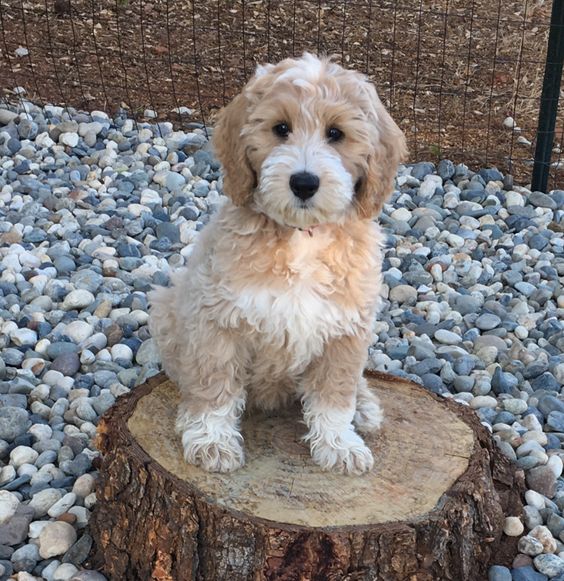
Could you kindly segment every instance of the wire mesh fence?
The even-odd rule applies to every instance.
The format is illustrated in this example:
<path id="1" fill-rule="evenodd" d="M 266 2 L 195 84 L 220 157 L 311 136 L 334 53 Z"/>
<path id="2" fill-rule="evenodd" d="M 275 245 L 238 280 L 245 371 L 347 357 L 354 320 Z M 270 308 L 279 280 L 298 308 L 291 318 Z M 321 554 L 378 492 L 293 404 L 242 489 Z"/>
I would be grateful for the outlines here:
<path id="1" fill-rule="evenodd" d="M 0 84 L 5 99 L 30 99 L 36 102 L 110 111 L 123 107 L 135 116 L 174 120 L 181 127 L 193 122 L 211 123 L 215 111 L 230 99 L 253 73 L 255 65 L 308 51 L 337 55 L 344 65 L 363 71 L 376 83 L 381 96 L 408 137 L 411 161 L 449 159 L 473 166 L 496 165 L 524 183 L 530 181 L 552 3 L 539 0 L 350 0 L 339 1 L 289 0 L 0 0 Z M 558 112 L 549 187 L 563 183 L 564 165 L 560 147 L 564 139 L 564 115 L 562 106 Z"/>

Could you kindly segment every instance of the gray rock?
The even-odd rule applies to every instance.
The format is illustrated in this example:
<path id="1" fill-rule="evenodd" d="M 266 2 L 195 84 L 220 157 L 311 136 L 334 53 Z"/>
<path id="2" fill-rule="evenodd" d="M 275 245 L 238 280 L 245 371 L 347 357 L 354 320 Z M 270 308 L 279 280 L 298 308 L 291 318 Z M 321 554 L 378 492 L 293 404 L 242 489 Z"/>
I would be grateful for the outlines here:
<path id="1" fill-rule="evenodd" d="M 60 355 L 55 358 L 50 367 L 51 370 L 54 370 L 59 372 L 66 376 L 73 376 L 79 371 L 80 367 L 80 358 L 76 352 L 68 352 Z"/>
<path id="2" fill-rule="evenodd" d="M 98 273 L 90 269 L 84 269 L 77 272 L 72 276 L 71 281 L 77 289 L 85 290 L 91 293 L 95 293 L 103 283 L 103 277 Z"/>
<path id="3" fill-rule="evenodd" d="M 465 315 L 478 312 L 482 305 L 481 300 L 476 297 L 469 295 L 460 295 L 456 297 L 453 308 L 461 314 Z"/>
<path id="4" fill-rule="evenodd" d="M 457 376 L 454 380 L 454 389 L 459 393 L 463 393 L 463 392 L 467 393 L 471 392 L 474 386 L 475 382 L 474 378 L 469 376 Z"/>
<path id="5" fill-rule="evenodd" d="M 534 570 L 533 566 L 525 566 L 512 569 L 512 581 L 548 581 L 548 577 Z"/>
<path id="6" fill-rule="evenodd" d="M 420 162 L 412 165 L 411 174 L 412 176 L 421 181 L 425 178 L 426 175 L 431 174 L 435 171 L 435 167 L 433 163 L 427 162 Z"/>
<path id="7" fill-rule="evenodd" d="M 38 547 L 34 544 L 26 544 L 19 548 L 12 554 L 11 559 L 15 571 L 21 571 L 32 572 L 40 558 Z"/>
<path id="8" fill-rule="evenodd" d="M 550 372 L 546 372 L 531 381 L 531 387 L 535 390 L 543 390 L 559 392 L 562 386 Z"/>
<path id="9" fill-rule="evenodd" d="M 31 507 L 21 504 L 20 504 L 15 515 L 10 520 L 10 521 L 0 526 L 0 545 L 16 546 L 20 544 L 26 539 L 28 531 L 29 525 L 32 521 L 34 517 L 34 511 Z"/>
<path id="10" fill-rule="evenodd" d="M 545 465 L 543 466 L 539 466 L 528 471 L 526 475 L 526 482 L 529 488 L 545 496 L 550 499 L 553 497 L 556 491 L 556 477 L 550 466 Z"/>
<path id="11" fill-rule="evenodd" d="M 81 565 L 88 557 L 93 541 L 92 537 L 89 534 L 85 533 L 72 546 L 65 554 L 62 559 L 62 563 L 71 563 L 77 566 Z"/>
<path id="12" fill-rule="evenodd" d="M 75 574 L 69 581 L 107 581 L 106 577 L 100 573 L 95 571 L 88 571 L 84 570 L 86 571 L 81 571 Z"/>
<path id="13" fill-rule="evenodd" d="M 154 367 L 160 364 L 160 356 L 154 339 L 148 339 L 140 346 L 138 352 L 137 350 L 136 359 L 137 363 L 141 365 L 150 367 Z"/>
<path id="14" fill-rule="evenodd" d="M 547 238 L 540 234 L 535 234 L 529 238 L 528 244 L 532 248 L 541 251 L 545 249 L 548 246 L 549 242 Z"/>
<path id="15" fill-rule="evenodd" d="M 546 424 L 554 431 L 559 432 L 564 432 L 564 412 L 556 411 L 551 411 L 548 415 Z"/>
<path id="16" fill-rule="evenodd" d="M 8 125 L 11 121 L 13 121 L 18 117 L 17 113 L 4 109 L 0 109 L 0 124 L 4 125 Z"/>
<path id="17" fill-rule="evenodd" d="M 555 538 L 559 538 L 563 530 L 564 532 L 564 518 L 552 512 L 548 517 L 547 522 L 547 526 Z"/>
<path id="18" fill-rule="evenodd" d="M 539 399 L 538 407 L 542 413 L 546 415 L 550 414 L 550 412 L 555 411 L 561 412 L 564 419 L 564 401 L 552 395 L 545 395 Z"/>
<path id="19" fill-rule="evenodd" d="M 564 560 L 556 555 L 550 554 L 543 554 L 534 558 L 534 564 L 537 570 L 551 578 L 564 573 Z"/>
<path id="20" fill-rule="evenodd" d="M 186 183 L 185 178 L 180 174 L 175 172 L 169 171 L 166 176 L 165 183 L 166 187 L 169 191 L 174 192 L 184 187 Z"/>
<path id="21" fill-rule="evenodd" d="M 512 392 L 518 385 L 518 379 L 514 376 L 507 372 L 503 372 L 498 366 L 495 371 L 491 383 L 492 389 L 496 395 L 513 393 Z"/>
<path id="22" fill-rule="evenodd" d="M 9 407 L 0 407 L 0 439 L 11 442 L 26 432 L 31 425 L 29 419 L 29 415 L 27 411 L 18 407 L 7 406 Z"/>
<path id="23" fill-rule="evenodd" d="M 535 191 L 530 193 L 527 197 L 527 202 L 532 205 L 536 207 L 548 208 L 553 210 L 557 210 L 557 205 L 555 200 L 550 196 L 544 193 L 537 191 Z"/>
<path id="24" fill-rule="evenodd" d="M 512 578 L 510 570 L 503 566 L 495 565 L 489 568 L 488 575 L 488 581 L 512 581 Z"/>
<path id="25" fill-rule="evenodd" d="M 418 294 L 416 289 L 408 285 L 402 285 L 397 286 L 390 290 L 389 296 L 391 301 L 397 302 L 401 304 L 416 304 Z"/>
<path id="26" fill-rule="evenodd" d="M 445 181 L 452 178 L 454 176 L 455 170 L 454 164 L 450 160 L 444 159 L 439 162 L 438 167 L 438 173 L 443 180 Z"/>
<path id="27" fill-rule="evenodd" d="M 486 313 L 479 316 L 475 323 L 478 328 L 485 331 L 493 329 L 501 324 L 501 320 L 497 315 Z"/>

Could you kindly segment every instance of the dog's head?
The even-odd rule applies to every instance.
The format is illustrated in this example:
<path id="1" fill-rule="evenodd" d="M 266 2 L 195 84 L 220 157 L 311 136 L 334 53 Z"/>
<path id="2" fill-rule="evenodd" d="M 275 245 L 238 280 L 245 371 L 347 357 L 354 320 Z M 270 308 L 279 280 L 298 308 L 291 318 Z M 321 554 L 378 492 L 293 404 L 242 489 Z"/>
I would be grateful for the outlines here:
<path id="1" fill-rule="evenodd" d="M 359 218 L 369 218 L 376 215 L 391 192 L 398 163 L 406 153 L 405 139 L 401 131 L 384 108 L 373 85 L 360 73 L 346 70 L 329 59 L 321 59 L 306 53 L 302 58 L 285 60 L 276 65 L 259 66 L 255 75 L 241 92 L 219 115 L 214 135 L 215 150 L 224 170 L 224 191 L 238 205 L 250 205 L 282 225 L 305 228 L 324 223 L 338 223 L 355 213 Z"/>

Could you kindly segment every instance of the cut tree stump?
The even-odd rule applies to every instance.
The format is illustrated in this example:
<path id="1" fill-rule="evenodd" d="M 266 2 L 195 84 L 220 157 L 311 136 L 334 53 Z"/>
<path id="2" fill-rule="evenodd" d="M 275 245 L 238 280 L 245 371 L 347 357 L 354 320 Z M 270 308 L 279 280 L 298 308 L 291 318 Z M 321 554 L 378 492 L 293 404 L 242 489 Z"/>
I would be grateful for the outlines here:
<path id="1" fill-rule="evenodd" d="M 185 463 L 174 425 L 178 394 L 175 386 L 161 373 L 123 398 L 108 412 L 99 425 L 99 447 L 103 454 L 97 504 L 90 523 L 95 543 L 91 563 L 113 580 L 284 581 L 376 580 L 389 581 L 483 581 L 492 557 L 498 565 L 511 558 L 516 542 L 502 535 L 504 516 L 520 516 L 523 477 L 500 453 L 472 410 L 437 396 L 408 381 L 384 374 L 367 372 L 368 381 L 380 398 L 386 415 L 383 430 L 365 439 L 375 455 L 375 471 L 363 476 L 346 476 L 323 472 L 312 462 L 307 447 L 300 441 L 305 429 L 295 408 L 276 416 L 254 415 L 243 421 L 247 463 L 244 468 L 230 474 L 210 474 Z"/>

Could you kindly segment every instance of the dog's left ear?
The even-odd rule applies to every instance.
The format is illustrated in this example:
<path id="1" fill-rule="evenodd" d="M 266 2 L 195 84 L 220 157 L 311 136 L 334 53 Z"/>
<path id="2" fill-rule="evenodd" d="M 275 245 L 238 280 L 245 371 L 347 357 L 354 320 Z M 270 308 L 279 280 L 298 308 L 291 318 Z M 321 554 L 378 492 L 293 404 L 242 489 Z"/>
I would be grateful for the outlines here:
<path id="1" fill-rule="evenodd" d="M 372 218 L 379 214 L 385 202 L 392 193 L 398 165 L 407 155 L 407 148 L 404 134 L 393 120 L 378 97 L 376 90 L 372 84 L 365 80 L 362 83 L 363 108 L 371 126 L 372 149 L 367 160 L 365 172 L 358 185 L 355 197 L 359 216 L 363 218 Z"/>
<path id="2" fill-rule="evenodd" d="M 256 176 L 247 156 L 241 133 L 248 116 L 248 102 L 245 94 L 241 93 L 219 113 L 215 126 L 213 137 L 213 146 L 216 154 L 223 167 L 224 177 L 224 193 L 229 196 L 235 205 L 245 205 L 252 197 L 252 192 L 256 185 Z"/>

